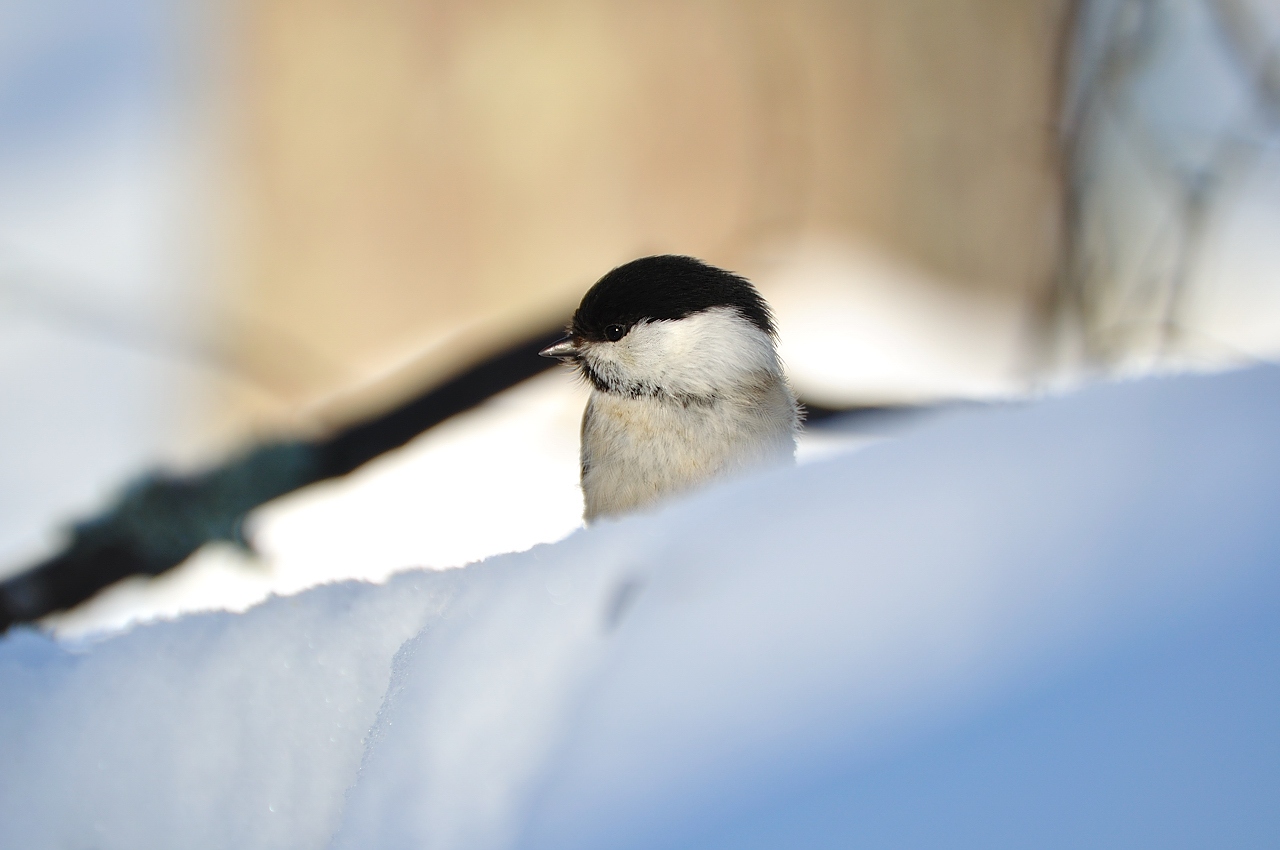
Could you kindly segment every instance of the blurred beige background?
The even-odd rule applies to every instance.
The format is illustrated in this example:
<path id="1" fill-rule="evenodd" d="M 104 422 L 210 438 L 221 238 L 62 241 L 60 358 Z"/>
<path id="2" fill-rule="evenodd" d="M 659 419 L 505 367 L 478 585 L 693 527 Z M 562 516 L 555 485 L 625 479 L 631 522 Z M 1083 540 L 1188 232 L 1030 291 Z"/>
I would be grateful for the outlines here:
<path id="1" fill-rule="evenodd" d="M 785 257 L 815 239 L 866 246 L 943 286 L 1005 301 L 1032 323 L 1054 279 L 1061 249 L 1062 184 L 1056 130 L 1063 51 L 1072 5 L 1064 0 L 909 0 L 849 2 L 450 2 L 266 0 L 242 5 L 234 27 L 233 128 L 219 294 L 240 319 L 221 328 L 239 369 L 270 393 L 234 389 L 214 406 L 231 432 L 298 420 L 296 410 L 324 411 L 337 420 L 377 407 L 520 334 L 564 318 L 590 282 L 619 262 L 647 253 L 682 252 L 746 273 L 775 298 Z M 337 407 L 331 398 L 380 376 L 383 386 Z"/>

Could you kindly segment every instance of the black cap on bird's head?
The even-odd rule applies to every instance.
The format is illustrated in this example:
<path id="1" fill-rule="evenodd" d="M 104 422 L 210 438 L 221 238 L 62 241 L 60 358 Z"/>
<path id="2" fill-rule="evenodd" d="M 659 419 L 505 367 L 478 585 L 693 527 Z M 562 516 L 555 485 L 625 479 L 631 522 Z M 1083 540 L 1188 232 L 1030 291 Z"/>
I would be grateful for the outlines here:
<path id="1" fill-rule="evenodd" d="M 713 308 L 731 308 L 770 337 L 776 334 L 769 307 L 750 282 L 744 278 L 691 257 L 676 255 L 658 255 L 638 259 L 617 267 L 602 277 L 584 296 L 569 327 L 569 337 L 541 352 L 545 356 L 570 360 L 576 358 L 583 342 L 619 341 L 639 321 L 677 320 Z"/>

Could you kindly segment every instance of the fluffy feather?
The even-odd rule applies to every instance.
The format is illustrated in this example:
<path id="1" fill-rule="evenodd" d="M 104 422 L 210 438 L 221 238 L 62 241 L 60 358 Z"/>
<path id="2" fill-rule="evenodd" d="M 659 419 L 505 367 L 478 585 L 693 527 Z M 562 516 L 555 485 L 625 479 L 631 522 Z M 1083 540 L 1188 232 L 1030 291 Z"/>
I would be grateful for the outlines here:
<path id="1" fill-rule="evenodd" d="M 580 349 L 579 366 L 594 385 L 582 425 L 582 483 L 587 521 L 629 512 L 716 478 L 763 465 L 793 461 L 799 421 L 797 404 L 782 372 L 772 336 L 732 307 L 713 307 L 675 320 L 640 320 L 620 341 L 586 341 Z"/>

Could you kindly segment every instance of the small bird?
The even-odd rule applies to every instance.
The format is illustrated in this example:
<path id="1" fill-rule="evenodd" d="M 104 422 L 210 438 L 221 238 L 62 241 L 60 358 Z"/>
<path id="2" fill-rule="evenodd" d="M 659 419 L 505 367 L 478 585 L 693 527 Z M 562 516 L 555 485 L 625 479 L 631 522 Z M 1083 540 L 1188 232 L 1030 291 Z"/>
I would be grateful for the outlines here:
<path id="1" fill-rule="evenodd" d="M 776 348 L 776 331 L 770 308 L 747 279 L 688 256 L 664 255 L 637 259 L 609 271 L 584 295 L 568 329 L 569 336 L 540 353 L 573 364 L 592 387 L 581 428 L 581 478 L 587 522 L 628 513 L 722 476 L 766 465 L 793 462 L 800 421 L 799 406 L 783 374 Z"/>

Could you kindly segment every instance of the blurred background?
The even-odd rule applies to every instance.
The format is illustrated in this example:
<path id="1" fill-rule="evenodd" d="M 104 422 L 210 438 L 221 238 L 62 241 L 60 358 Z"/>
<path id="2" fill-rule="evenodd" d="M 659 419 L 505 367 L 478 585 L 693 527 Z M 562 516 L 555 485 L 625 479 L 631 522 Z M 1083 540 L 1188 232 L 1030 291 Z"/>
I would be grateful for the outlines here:
<path id="1" fill-rule="evenodd" d="M 318 440 L 385 415 L 494 355 L 554 331 L 592 282 L 615 265 L 648 253 L 688 253 L 751 277 L 778 311 L 783 355 L 798 394 L 817 411 L 910 409 L 1055 391 L 1088 379 L 1172 369 L 1215 369 L 1275 358 L 1280 344 L 1280 3 L 1275 0 L 907 0 L 611 3 L 580 0 L 258 0 L 5 0 L 0 22 L 0 580 L 59 555 L 74 523 L 109 512 L 148 469 L 195 477 L 252 455 L 253 446 Z M 585 394 L 567 373 L 551 370 L 500 393 L 355 470 L 274 499 L 176 553 L 161 578 L 129 578 L 46 624 L 69 637 L 190 609 L 238 608 L 329 579 L 384 576 L 410 566 L 446 567 L 560 538 L 580 525 L 576 430 Z M 891 432 L 886 418 L 832 416 L 815 422 L 800 451 L 805 461 Z"/>

